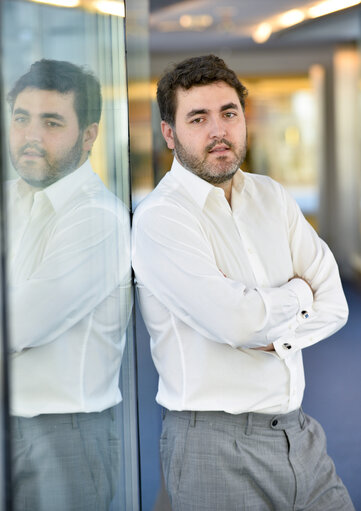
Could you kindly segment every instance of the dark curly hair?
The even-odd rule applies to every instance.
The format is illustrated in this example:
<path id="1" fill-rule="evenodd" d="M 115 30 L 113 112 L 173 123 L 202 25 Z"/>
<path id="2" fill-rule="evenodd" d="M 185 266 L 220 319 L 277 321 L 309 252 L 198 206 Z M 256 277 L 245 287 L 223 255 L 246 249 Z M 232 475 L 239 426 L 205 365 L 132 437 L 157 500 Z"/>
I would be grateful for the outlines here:
<path id="1" fill-rule="evenodd" d="M 162 120 L 173 126 L 175 122 L 176 102 L 176 91 L 178 88 L 189 89 L 194 86 L 200 86 L 222 81 L 226 83 L 236 91 L 243 109 L 245 106 L 245 99 L 247 95 L 247 90 L 244 85 L 240 82 L 235 72 L 228 68 L 224 61 L 213 54 L 209 55 L 190 58 L 183 61 L 176 65 L 162 76 L 157 85 L 157 99 Z"/>
<path id="2" fill-rule="evenodd" d="M 17 97 L 25 88 L 32 88 L 51 91 L 52 90 L 65 94 L 70 92 L 74 92 L 74 106 L 78 119 L 80 129 L 84 129 L 91 124 L 99 122 L 101 114 L 102 102 L 100 84 L 96 77 L 91 73 L 76 65 L 66 61 L 51 60 L 43 59 L 32 64 L 29 71 L 18 79 L 7 97 L 12 111 Z"/>

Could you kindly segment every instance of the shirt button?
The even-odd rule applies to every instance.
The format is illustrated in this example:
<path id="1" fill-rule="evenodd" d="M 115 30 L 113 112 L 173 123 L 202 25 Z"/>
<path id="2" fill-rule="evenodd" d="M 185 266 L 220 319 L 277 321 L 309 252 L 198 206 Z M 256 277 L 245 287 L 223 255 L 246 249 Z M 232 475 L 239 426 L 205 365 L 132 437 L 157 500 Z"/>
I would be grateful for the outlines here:
<path id="1" fill-rule="evenodd" d="M 292 347 L 289 343 L 283 343 L 283 345 L 282 345 L 284 349 L 290 350 Z"/>
<path id="2" fill-rule="evenodd" d="M 308 319 L 309 317 L 309 313 L 305 310 L 304 309 L 301 313 L 301 314 L 304 319 Z"/>
<path id="3" fill-rule="evenodd" d="M 277 426 L 278 422 L 278 420 L 276 419 L 274 419 L 271 424 L 272 424 L 273 427 Z"/>

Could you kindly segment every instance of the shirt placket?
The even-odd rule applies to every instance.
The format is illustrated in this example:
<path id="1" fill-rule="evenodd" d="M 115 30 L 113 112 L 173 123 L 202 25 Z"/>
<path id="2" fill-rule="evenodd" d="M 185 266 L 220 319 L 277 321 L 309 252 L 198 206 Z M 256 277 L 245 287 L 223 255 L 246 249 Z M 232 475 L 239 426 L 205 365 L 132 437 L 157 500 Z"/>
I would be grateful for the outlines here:
<path id="1" fill-rule="evenodd" d="M 245 249 L 245 253 L 248 259 L 249 264 L 252 269 L 257 285 L 261 287 L 269 287 L 270 283 L 258 254 L 254 247 L 252 242 L 242 221 L 238 212 L 233 212 L 232 214 L 235 226 L 241 239 Z"/>
<path id="2" fill-rule="evenodd" d="M 10 275 L 14 275 L 15 268 L 17 267 L 17 259 L 22 252 L 23 247 L 22 246 L 23 240 L 29 226 L 31 218 L 31 213 L 33 206 L 34 194 L 30 194 L 23 199 L 19 196 L 15 202 L 15 206 L 11 213 L 12 217 L 9 221 L 10 225 L 9 232 L 10 232 L 9 239 L 10 242 L 9 247 L 9 271 Z"/>
<path id="3" fill-rule="evenodd" d="M 255 287 L 257 284 L 257 276 L 254 270 L 251 258 L 247 250 L 247 245 L 243 234 L 236 220 L 236 217 L 224 196 L 219 189 L 215 204 L 217 209 L 215 211 L 216 217 L 218 221 L 222 220 L 224 228 L 228 233 L 234 233 L 232 240 L 232 246 L 234 251 L 234 242 L 236 242 L 236 237 L 238 237 L 237 243 L 239 244 L 236 250 L 241 261 L 246 264 L 241 267 L 231 267 L 233 278 L 237 279 L 237 275 L 240 275 L 240 278 L 243 282 L 245 277 L 243 274 L 245 265 L 252 273 L 252 277 L 247 274 L 247 282 L 254 282 Z M 228 238 L 226 242 L 231 243 Z"/>
<path id="4" fill-rule="evenodd" d="M 39 233 L 43 231 L 44 225 L 48 222 L 49 212 L 47 207 L 48 205 L 46 197 L 43 192 L 38 192 L 34 195 L 34 199 L 29 216 L 26 222 L 20 239 L 19 240 L 14 258 L 12 262 L 13 274 L 13 285 L 21 282 L 29 276 L 29 268 L 32 268 L 33 261 L 38 257 L 39 251 L 38 241 L 39 239 Z"/>
<path id="5" fill-rule="evenodd" d="M 255 249 L 241 218 L 239 212 L 232 213 L 235 224 L 240 237 L 244 245 L 246 254 L 248 258 L 250 266 L 252 269 L 258 286 L 263 287 L 271 287 L 270 282 L 258 253 Z M 288 369 L 289 377 L 289 398 L 287 411 L 295 409 L 299 404 L 299 393 L 297 371 L 297 363 L 294 356 L 283 360 L 283 362 Z M 290 334 L 293 335 L 292 323 L 290 325 Z"/>

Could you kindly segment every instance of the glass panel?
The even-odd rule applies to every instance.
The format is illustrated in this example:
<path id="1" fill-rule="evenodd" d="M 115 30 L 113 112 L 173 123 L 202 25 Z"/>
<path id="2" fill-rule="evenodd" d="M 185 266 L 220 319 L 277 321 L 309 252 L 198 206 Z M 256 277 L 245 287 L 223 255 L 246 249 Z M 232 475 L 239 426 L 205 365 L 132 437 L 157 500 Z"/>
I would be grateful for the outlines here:
<path id="1" fill-rule="evenodd" d="M 358 189 L 357 193 L 358 211 L 358 230 L 357 245 L 356 254 L 355 258 L 354 265 L 358 273 L 361 274 L 361 177 L 359 172 L 358 175 Z M 358 118 L 357 142 L 358 152 L 358 157 L 360 162 L 361 160 L 361 102 L 361 67 L 359 71 L 358 86 L 358 102 L 357 106 Z M 358 48 L 359 57 L 361 62 L 361 41 Z"/>
<path id="2" fill-rule="evenodd" d="M 131 321 L 132 299 L 129 240 L 129 208 L 128 125 L 124 33 L 124 3 L 115 1 L 118 16 L 98 13 L 96 2 L 80 2 L 85 8 L 56 7 L 37 2 L 9 0 L 2 2 L 1 44 L 3 49 L 2 72 L 4 87 L 3 106 L 8 98 L 4 124 L 9 127 L 3 149 L 10 148 L 6 163 L 7 226 L 9 243 L 7 254 L 10 331 L 11 413 L 13 458 L 13 494 L 15 509 L 54 510 L 109 509 L 113 511 L 139 508 L 136 403 L 133 334 Z M 103 99 L 101 117 L 99 122 L 98 82 Z"/>
<path id="3" fill-rule="evenodd" d="M 5 230 L 4 226 L 5 222 L 5 208 L 4 195 L 1 188 L 0 195 L 0 326 L 0 372 L 1 376 L 0 381 L 0 511 L 4 511 L 9 509 L 10 495 L 9 489 L 11 477 L 10 471 L 8 470 L 10 457 L 9 428 L 9 407 L 8 376 L 8 358 L 3 354 L 7 353 L 8 339 L 8 333 L 7 316 L 6 312 L 7 304 L 5 289 L 6 272 L 5 267 L 6 252 L 5 247 Z M 2 149 L 0 151 L 0 182 L 3 182 L 4 168 L 4 162 Z M 4 139 L 3 138 L 2 110 L 3 106 L 0 100 L 0 140 Z M 2 94 L 2 84 L 0 79 L 0 98 Z"/>

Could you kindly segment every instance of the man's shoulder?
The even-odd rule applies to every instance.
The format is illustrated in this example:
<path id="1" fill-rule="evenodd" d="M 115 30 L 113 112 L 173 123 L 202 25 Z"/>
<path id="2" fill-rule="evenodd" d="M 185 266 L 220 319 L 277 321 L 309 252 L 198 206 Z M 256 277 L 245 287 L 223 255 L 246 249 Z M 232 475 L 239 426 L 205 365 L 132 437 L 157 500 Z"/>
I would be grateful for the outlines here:
<path id="1" fill-rule="evenodd" d="M 51 200 L 56 213 L 56 220 L 59 224 L 80 221 L 87 221 L 89 225 L 101 223 L 107 224 L 114 222 L 124 224 L 129 224 L 129 209 L 114 193 L 109 190 L 97 174 L 91 171 L 81 183 L 77 187 L 73 187 L 70 180 L 67 187 L 68 193 L 60 198 L 58 193 L 52 193 Z"/>
<path id="2" fill-rule="evenodd" d="M 71 194 L 69 194 L 69 199 L 74 205 L 85 204 L 96 207 L 110 207 L 110 208 L 119 206 L 120 204 L 124 205 L 120 199 L 111 191 L 107 187 L 97 173 L 92 171 L 87 174 L 87 179 L 84 180 L 79 187 L 73 189 Z"/>
<path id="3" fill-rule="evenodd" d="M 144 198 L 141 201 L 137 206 L 135 210 L 134 217 L 136 218 L 143 214 L 146 211 L 161 208 L 165 211 L 169 208 L 183 208 L 187 199 L 187 195 L 181 185 L 173 178 L 169 172 L 168 172 L 154 189 Z"/>
<path id="4" fill-rule="evenodd" d="M 284 187 L 277 181 L 269 176 L 262 174 L 252 173 L 248 172 L 244 172 L 245 182 L 245 186 L 248 191 L 251 195 L 271 196 L 275 194 L 279 196 L 283 194 Z"/>
<path id="5" fill-rule="evenodd" d="M 249 182 L 254 184 L 256 186 L 267 188 L 277 188 L 281 187 L 280 183 L 278 182 L 274 179 L 267 175 L 258 173 L 248 172 L 244 172 L 245 179 Z"/>

